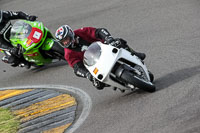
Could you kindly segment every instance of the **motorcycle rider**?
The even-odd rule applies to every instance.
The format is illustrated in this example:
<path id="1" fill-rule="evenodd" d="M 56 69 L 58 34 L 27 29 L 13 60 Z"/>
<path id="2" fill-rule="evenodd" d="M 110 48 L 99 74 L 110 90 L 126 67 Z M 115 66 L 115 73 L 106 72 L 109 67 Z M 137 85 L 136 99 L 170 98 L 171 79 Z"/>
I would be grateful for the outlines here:
<path id="1" fill-rule="evenodd" d="M 15 11 L 4 11 L 0 10 L 0 49 L 4 51 L 5 55 L 2 59 L 2 61 L 6 63 L 11 64 L 11 66 L 15 67 L 21 64 L 22 65 L 26 66 L 28 69 L 30 66 L 30 64 L 21 56 L 20 52 L 21 48 L 20 47 L 16 47 L 18 48 L 12 46 L 9 40 L 10 36 L 10 31 L 12 27 L 10 20 L 21 19 L 23 19 L 31 21 L 35 21 L 37 17 L 33 15 L 29 15 L 21 11 L 13 12 Z M 5 52 L 8 51 L 9 51 L 9 53 Z"/>
<path id="2" fill-rule="evenodd" d="M 73 31 L 70 26 L 66 25 L 63 25 L 56 30 L 55 36 L 56 38 L 64 48 L 65 52 L 65 58 L 70 66 L 74 69 L 74 72 L 77 76 L 86 78 L 90 80 L 96 88 L 100 90 L 109 85 L 107 85 L 95 79 L 85 67 L 83 63 L 83 58 L 84 52 L 90 44 L 96 41 L 100 41 L 105 43 L 107 44 L 111 44 L 115 41 L 118 40 L 122 43 L 119 45 L 115 47 L 121 48 L 122 47 L 128 50 L 133 54 L 134 54 L 143 60 L 144 60 L 146 54 L 133 51 L 127 44 L 125 40 L 121 39 L 116 39 L 111 36 L 107 29 L 103 28 L 86 27 L 79 29 Z"/>

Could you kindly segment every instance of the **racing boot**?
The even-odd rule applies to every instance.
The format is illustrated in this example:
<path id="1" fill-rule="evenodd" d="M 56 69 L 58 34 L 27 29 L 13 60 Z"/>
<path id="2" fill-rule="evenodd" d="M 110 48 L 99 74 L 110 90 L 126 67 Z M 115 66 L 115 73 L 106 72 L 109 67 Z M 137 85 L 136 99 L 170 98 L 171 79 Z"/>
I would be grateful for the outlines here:
<path id="1" fill-rule="evenodd" d="M 20 63 L 18 58 L 14 56 L 4 56 L 2 59 L 3 62 L 9 64 L 11 64 L 12 67 L 17 67 L 19 64 Z"/>
<path id="2" fill-rule="evenodd" d="M 135 55 L 141 59 L 142 60 L 144 60 L 146 56 L 144 53 L 137 52 L 132 49 L 132 48 L 128 46 L 126 41 L 124 39 L 120 38 L 119 41 L 120 39 L 120 45 L 116 47 L 121 48 L 123 48 L 129 51 L 130 53 L 131 51 L 131 55 Z"/>
<path id="3" fill-rule="evenodd" d="M 32 64 L 26 61 L 23 61 L 17 66 L 24 67 L 27 69 L 30 69 L 31 65 Z"/>
<path id="4" fill-rule="evenodd" d="M 102 90 L 103 90 L 105 86 L 105 85 L 106 84 L 102 83 L 94 78 L 93 81 L 93 86 L 97 88 L 95 89 Z"/>
<path id="5" fill-rule="evenodd" d="M 144 60 L 146 57 L 145 53 L 142 53 L 134 51 L 133 54 L 140 58 L 142 60 Z"/>
<path id="6" fill-rule="evenodd" d="M 145 53 L 142 53 L 134 51 L 132 48 L 128 47 L 127 51 L 128 50 L 130 53 L 131 51 L 131 55 L 135 55 L 141 59 L 142 60 L 144 60 L 146 57 Z"/>
<path id="7" fill-rule="evenodd" d="M 3 56 L 1 60 L 5 63 L 9 63 L 9 60 L 7 56 Z"/>
<path id="8" fill-rule="evenodd" d="M 93 82 L 93 86 L 97 87 L 96 88 L 96 89 L 101 90 L 103 90 L 105 86 L 106 87 L 110 87 L 110 85 L 103 83 L 99 81 L 94 78 L 92 82 Z"/>

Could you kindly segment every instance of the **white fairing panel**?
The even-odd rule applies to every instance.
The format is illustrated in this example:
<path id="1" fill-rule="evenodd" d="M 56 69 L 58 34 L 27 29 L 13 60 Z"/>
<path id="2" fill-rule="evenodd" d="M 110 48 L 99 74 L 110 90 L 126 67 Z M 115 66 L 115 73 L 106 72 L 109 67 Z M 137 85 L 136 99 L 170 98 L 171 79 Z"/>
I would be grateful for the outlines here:
<path id="1" fill-rule="evenodd" d="M 107 45 L 100 42 L 96 42 L 91 45 L 96 45 L 97 43 L 100 47 L 101 53 L 99 56 L 98 60 L 95 64 L 91 66 L 85 65 L 86 67 L 95 78 L 99 80 L 97 76 L 101 74 L 103 77 L 100 81 L 116 87 L 124 88 L 125 90 L 124 86 L 121 85 L 117 83 L 110 79 L 111 78 L 107 75 L 110 75 L 112 69 L 116 63 L 120 58 L 123 58 L 140 66 L 144 69 L 145 73 L 147 73 L 148 73 L 148 71 L 146 67 L 137 56 L 130 55 L 132 54 L 126 50 L 122 49 L 123 48 L 119 49 L 110 45 Z M 117 49 L 117 51 L 116 53 L 112 52 L 114 50 L 112 49 Z M 147 78 L 149 79 L 149 75 L 147 74 Z"/>

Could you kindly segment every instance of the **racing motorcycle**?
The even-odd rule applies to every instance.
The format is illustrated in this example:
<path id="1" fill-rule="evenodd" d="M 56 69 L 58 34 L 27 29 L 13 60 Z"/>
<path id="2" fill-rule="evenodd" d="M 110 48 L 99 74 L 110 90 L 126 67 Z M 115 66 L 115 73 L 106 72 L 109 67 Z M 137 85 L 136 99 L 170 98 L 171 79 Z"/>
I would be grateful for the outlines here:
<path id="1" fill-rule="evenodd" d="M 133 55 L 128 51 L 122 48 L 117 48 L 111 45 L 107 45 L 102 43 L 98 41 L 91 44 L 85 52 L 84 55 L 84 59 L 83 61 L 85 66 L 89 71 L 93 77 L 97 80 L 106 84 L 106 85 L 114 87 L 114 90 L 118 89 L 123 92 L 126 90 L 136 91 L 138 88 L 148 92 L 155 92 L 156 88 L 154 84 L 152 83 L 154 78 L 152 73 L 148 70 L 143 61 L 135 55 Z M 114 42 L 119 44 L 119 41 Z"/>
<path id="2" fill-rule="evenodd" d="M 33 21 L 21 20 L 17 20 L 13 25 L 10 31 L 10 36 L 9 40 L 13 46 L 18 48 L 21 50 L 20 52 L 23 56 L 25 60 L 32 64 L 31 65 L 36 67 L 45 65 L 62 59 L 64 60 L 64 48 L 60 46 L 60 45 L 54 38 L 50 31 L 44 26 L 42 22 L 37 21 L 31 22 Z M 10 51 L 2 49 L 1 51 L 6 55 L 10 55 Z"/>

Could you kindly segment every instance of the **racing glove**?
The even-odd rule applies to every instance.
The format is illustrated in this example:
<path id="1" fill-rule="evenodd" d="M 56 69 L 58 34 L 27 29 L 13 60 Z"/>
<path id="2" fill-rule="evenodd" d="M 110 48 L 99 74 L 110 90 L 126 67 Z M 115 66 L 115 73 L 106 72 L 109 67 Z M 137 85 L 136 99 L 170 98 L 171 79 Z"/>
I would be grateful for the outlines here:
<path id="1" fill-rule="evenodd" d="M 114 39 L 108 31 L 107 29 L 103 28 L 97 28 L 95 32 L 96 37 L 104 41 L 105 41 L 106 44 L 111 43 L 113 40 L 114 42 Z"/>
<path id="2" fill-rule="evenodd" d="M 37 16 L 31 15 L 27 17 L 27 20 L 34 21 L 37 19 Z"/>
<path id="3" fill-rule="evenodd" d="M 98 38 L 104 41 L 105 44 L 113 45 L 114 47 L 114 45 L 117 40 L 118 39 L 113 38 L 110 33 L 109 33 L 107 29 L 103 28 L 97 28 L 95 33 L 97 38 Z"/>
<path id="4" fill-rule="evenodd" d="M 19 49 L 15 47 L 11 48 L 10 47 L 9 52 L 13 55 L 14 55 L 18 57 L 20 57 L 21 54 L 20 53 Z"/>
<path id="5" fill-rule="evenodd" d="M 115 39 L 111 36 L 107 36 L 105 39 L 105 43 L 108 44 L 113 44 L 114 43 L 116 39 Z"/>
<path id="6" fill-rule="evenodd" d="M 10 11 L 11 14 L 10 15 L 14 17 L 16 19 L 25 19 L 31 21 L 35 21 L 37 17 L 37 16 L 27 14 L 27 13 L 20 11 L 16 12 Z"/>
<path id="7" fill-rule="evenodd" d="M 19 58 L 22 56 L 23 50 L 22 46 L 18 44 L 17 47 L 10 48 L 9 51 L 12 55 L 14 55 Z"/>

